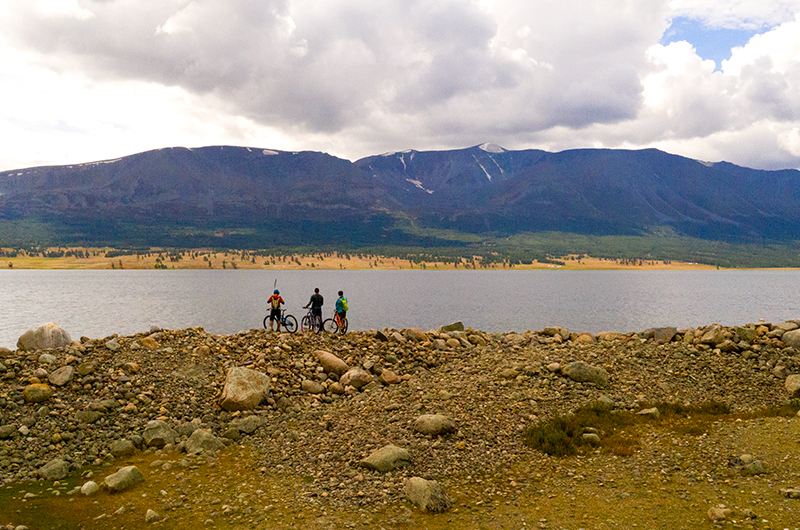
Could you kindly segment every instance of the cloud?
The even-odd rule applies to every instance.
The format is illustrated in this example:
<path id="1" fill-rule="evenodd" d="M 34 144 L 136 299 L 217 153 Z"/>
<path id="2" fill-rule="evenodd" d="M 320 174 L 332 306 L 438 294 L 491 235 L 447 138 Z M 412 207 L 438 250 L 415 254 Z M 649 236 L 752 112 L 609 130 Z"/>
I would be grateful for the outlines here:
<path id="1" fill-rule="evenodd" d="M 113 156 L 162 146 L 231 143 L 283 149 L 318 149 L 349 158 L 410 147 L 421 149 L 455 148 L 491 141 L 509 148 L 627 147 L 672 146 L 685 153 L 705 150 L 728 160 L 762 166 L 786 163 L 800 165 L 795 146 L 800 117 L 800 80 L 798 76 L 800 2 L 726 2 L 667 0 L 564 0 L 558 3 L 515 0 L 388 0 L 379 3 L 363 0 L 164 0 L 156 3 L 145 0 L 5 0 L 0 9 L 0 93 L 19 104 L 0 113 L 0 124 L 17 133 L 9 140 L 32 160 L 59 160 L 85 161 L 89 152 L 106 152 Z M 713 27 L 757 25 L 762 33 L 736 49 L 717 71 L 686 42 L 659 44 L 673 17 L 691 17 Z M 737 144 L 767 134 L 762 158 Z M 0 164 L 11 163 L 11 155 L 0 153 Z"/>
<path id="2" fill-rule="evenodd" d="M 776 26 L 793 19 L 795 15 L 800 9 L 800 3 L 796 0 L 670 0 L 670 5 L 674 17 L 685 17 L 702 21 L 712 28 L 741 29 L 760 29 Z"/>

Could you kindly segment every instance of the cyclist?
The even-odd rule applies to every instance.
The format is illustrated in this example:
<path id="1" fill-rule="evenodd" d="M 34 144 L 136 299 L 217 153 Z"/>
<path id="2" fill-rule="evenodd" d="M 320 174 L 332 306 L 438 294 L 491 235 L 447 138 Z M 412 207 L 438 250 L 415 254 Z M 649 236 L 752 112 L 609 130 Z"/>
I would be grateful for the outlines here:
<path id="1" fill-rule="evenodd" d="M 335 306 L 335 310 L 338 316 L 340 323 L 344 321 L 348 308 L 348 304 L 347 300 L 343 295 L 343 291 L 339 291 L 338 294 L 339 297 L 336 301 Z"/>
<path id="2" fill-rule="evenodd" d="M 268 298 L 268 303 L 270 306 L 270 330 L 274 332 L 274 323 L 278 322 L 277 323 L 278 329 L 280 329 L 280 319 L 281 315 L 280 306 L 285 305 L 285 301 L 282 298 L 278 289 L 275 289 L 272 295 Z"/>
<path id="3" fill-rule="evenodd" d="M 319 288 L 315 288 L 314 293 L 311 297 L 309 303 L 303 308 L 311 308 L 312 315 L 314 315 L 318 320 L 316 325 L 317 329 L 321 329 L 322 317 L 322 307 L 324 303 L 323 296 L 319 294 Z"/>

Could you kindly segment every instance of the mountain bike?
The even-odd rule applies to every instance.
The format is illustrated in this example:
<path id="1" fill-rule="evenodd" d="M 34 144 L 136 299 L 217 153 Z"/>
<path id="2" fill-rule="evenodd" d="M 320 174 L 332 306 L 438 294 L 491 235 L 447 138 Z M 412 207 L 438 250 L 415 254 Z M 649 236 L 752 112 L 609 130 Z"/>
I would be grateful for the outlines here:
<path id="1" fill-rule="evenodd" d="M 314 315 L 310 307 L 308 313 L 304 316 L 302 318 L 300 323 L 301 327 L 301 331 L 313 331 L 317 333 L 321 331 L 322 327 L 322 323 L 320 317 Z"/>
<path id="2" fill-rule="evenodd" d="M 342 318 L 338 312 L 334 311 L 334 316 L 323 321 L 323 329 L 331 333 L 337 333 L 343 334 L 347 332 L 348 326 L 348 321 L 346 317 Z"/>
<path id="3" fill-rule="evenodd" d="M 286 310 L 282 308 L 281 313 L 279 318 L 277 328 L 279 332 L 282 325 L 290 334 L 296 332 L 298 328 L 298 324 L 296 318 L 292 315 L 286 315 Z M 269 329 L 269 314 L 263 319 L 263 325 L 265 329 Z"/>

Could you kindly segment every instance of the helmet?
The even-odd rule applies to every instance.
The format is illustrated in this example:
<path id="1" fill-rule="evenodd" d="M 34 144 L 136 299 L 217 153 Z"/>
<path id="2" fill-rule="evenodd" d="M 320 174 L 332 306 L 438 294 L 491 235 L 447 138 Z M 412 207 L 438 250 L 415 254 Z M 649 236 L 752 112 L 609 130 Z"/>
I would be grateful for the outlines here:
<path id="1" fill-rule="evenodd" d="M 275 289 L 274 292 L 274 294 L 279 294 L 279 290 Z"/>

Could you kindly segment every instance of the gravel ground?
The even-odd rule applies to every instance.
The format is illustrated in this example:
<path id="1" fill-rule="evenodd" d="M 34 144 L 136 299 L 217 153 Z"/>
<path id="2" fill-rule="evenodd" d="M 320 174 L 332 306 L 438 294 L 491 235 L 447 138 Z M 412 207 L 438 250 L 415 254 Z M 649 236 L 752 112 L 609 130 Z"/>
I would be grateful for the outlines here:
<path id="1" fill-rule="evenodd" d="M 495 515 L 508 522 L 559 528 L 556 517 L 529 518 L 557 500 L 580 499 L 567 504 L 586 507 L 581 515 L 609 527 L 625 527 L 626 520 L 598 519 L 612 506 L 635 500 L 646 503 L 685 502 L 693 518 L 708 525 L 707 509 L 723 504 L 736 511 L 726 515 L 766 529 L 772 524 L 760 514 L 766 510 L 796 514 L 779 493 L 779 488 L 800 486 L 796 444 L 800 437 L 795 419 L 766 419 L 719 423 L 708 436 L 680 435 L 662 428 L 643 433 L 637 453 L 625 459 L 597 451 L 562 461 L 524 447 L 521 432 L 540 421 L 604 399 L 620 410 L 637 411 L 650 402 L 696 404 L 712 401 L 726 402 L 734 412 L 754 411 L 788 402 L 785 378 L 800 370 L 800 354 L 781 339 L 797 322 L 776 324 L 760 323 L 734 328 L 716 326 L 687 330 L 647 330 L 640 333 L 577 334 L 555 327 L 531 333 L 488 334 L 477 330 L 451 331 L 385 330 L 342 335 L 280 334 L 257 329 L 229 336 L 214 336 L 198 328 L 152 331 L 126 337 L 84 338 L 60 349 L 44 351 L 0 351 L 0 485 L 12 487 L 38 478 L 44 465 L 56 458 L 64 459 L 73 478 L 93 465 L 113 470 L 128 459 L 150 454 L 142 435 L 148 422 L 157 418 L 176 430 L 177 438 L 158 453 L 163 461 L 174 460 L 175 470 L 194 464 L 179 454 L 192 430 L 205 427 L 233 448 L 246 448 L 257 479 L 268 483 L 287 480 L 294 485 L 283 500 L 320 510 L 392 510 L 403 505 L 403 485 L 412 475 L 439 481 L 455 502 L 449 517 L 491 528 Z M 272 390 L 255 410 L 230 413 L 217 405 L 229 368 L 242 365 L 270 375 Z M 321 349 L 335 355 L 351 367 L 361 367 L 374 379 L 359 390 L 337 384 L 338 376 L 324 372 L 315 353 Z M 413 464 L 384 474 L 365 470 L 359 462 L 388 443 L 408 450 Z M 28 402 L 23 391 L 32 383 L 43 382 L 62 366 L 73 366 L 76 375 L 62 386 L 50 385 L 52 396 L 39 403 Z M 457 431 L 440 437 L 416 433 L 413 423 L 422 414 L 442 414 L 454 420 Z M 608 382 L 579 382 L 565 373 L 574 360 L 606 372 Z M 743 477 L 737 473 L 740 456 L 749 454 L 767 463 L 769 473 Z M 265 425 L 249 435 L 233 429 L 234 421 L 250 414 L 262 417 Z M 138 450 L 132 455 L 119 455 L 114 443 L 130 439 Z M 386 517 L 400 525 L 419 516 L 403 510 Z M 333 524 L 320 514 L 317 527 Z M 307 381 L 320 383 L 313 394 Z M 643 521 L 633 509 L 630 521 Z"/>

